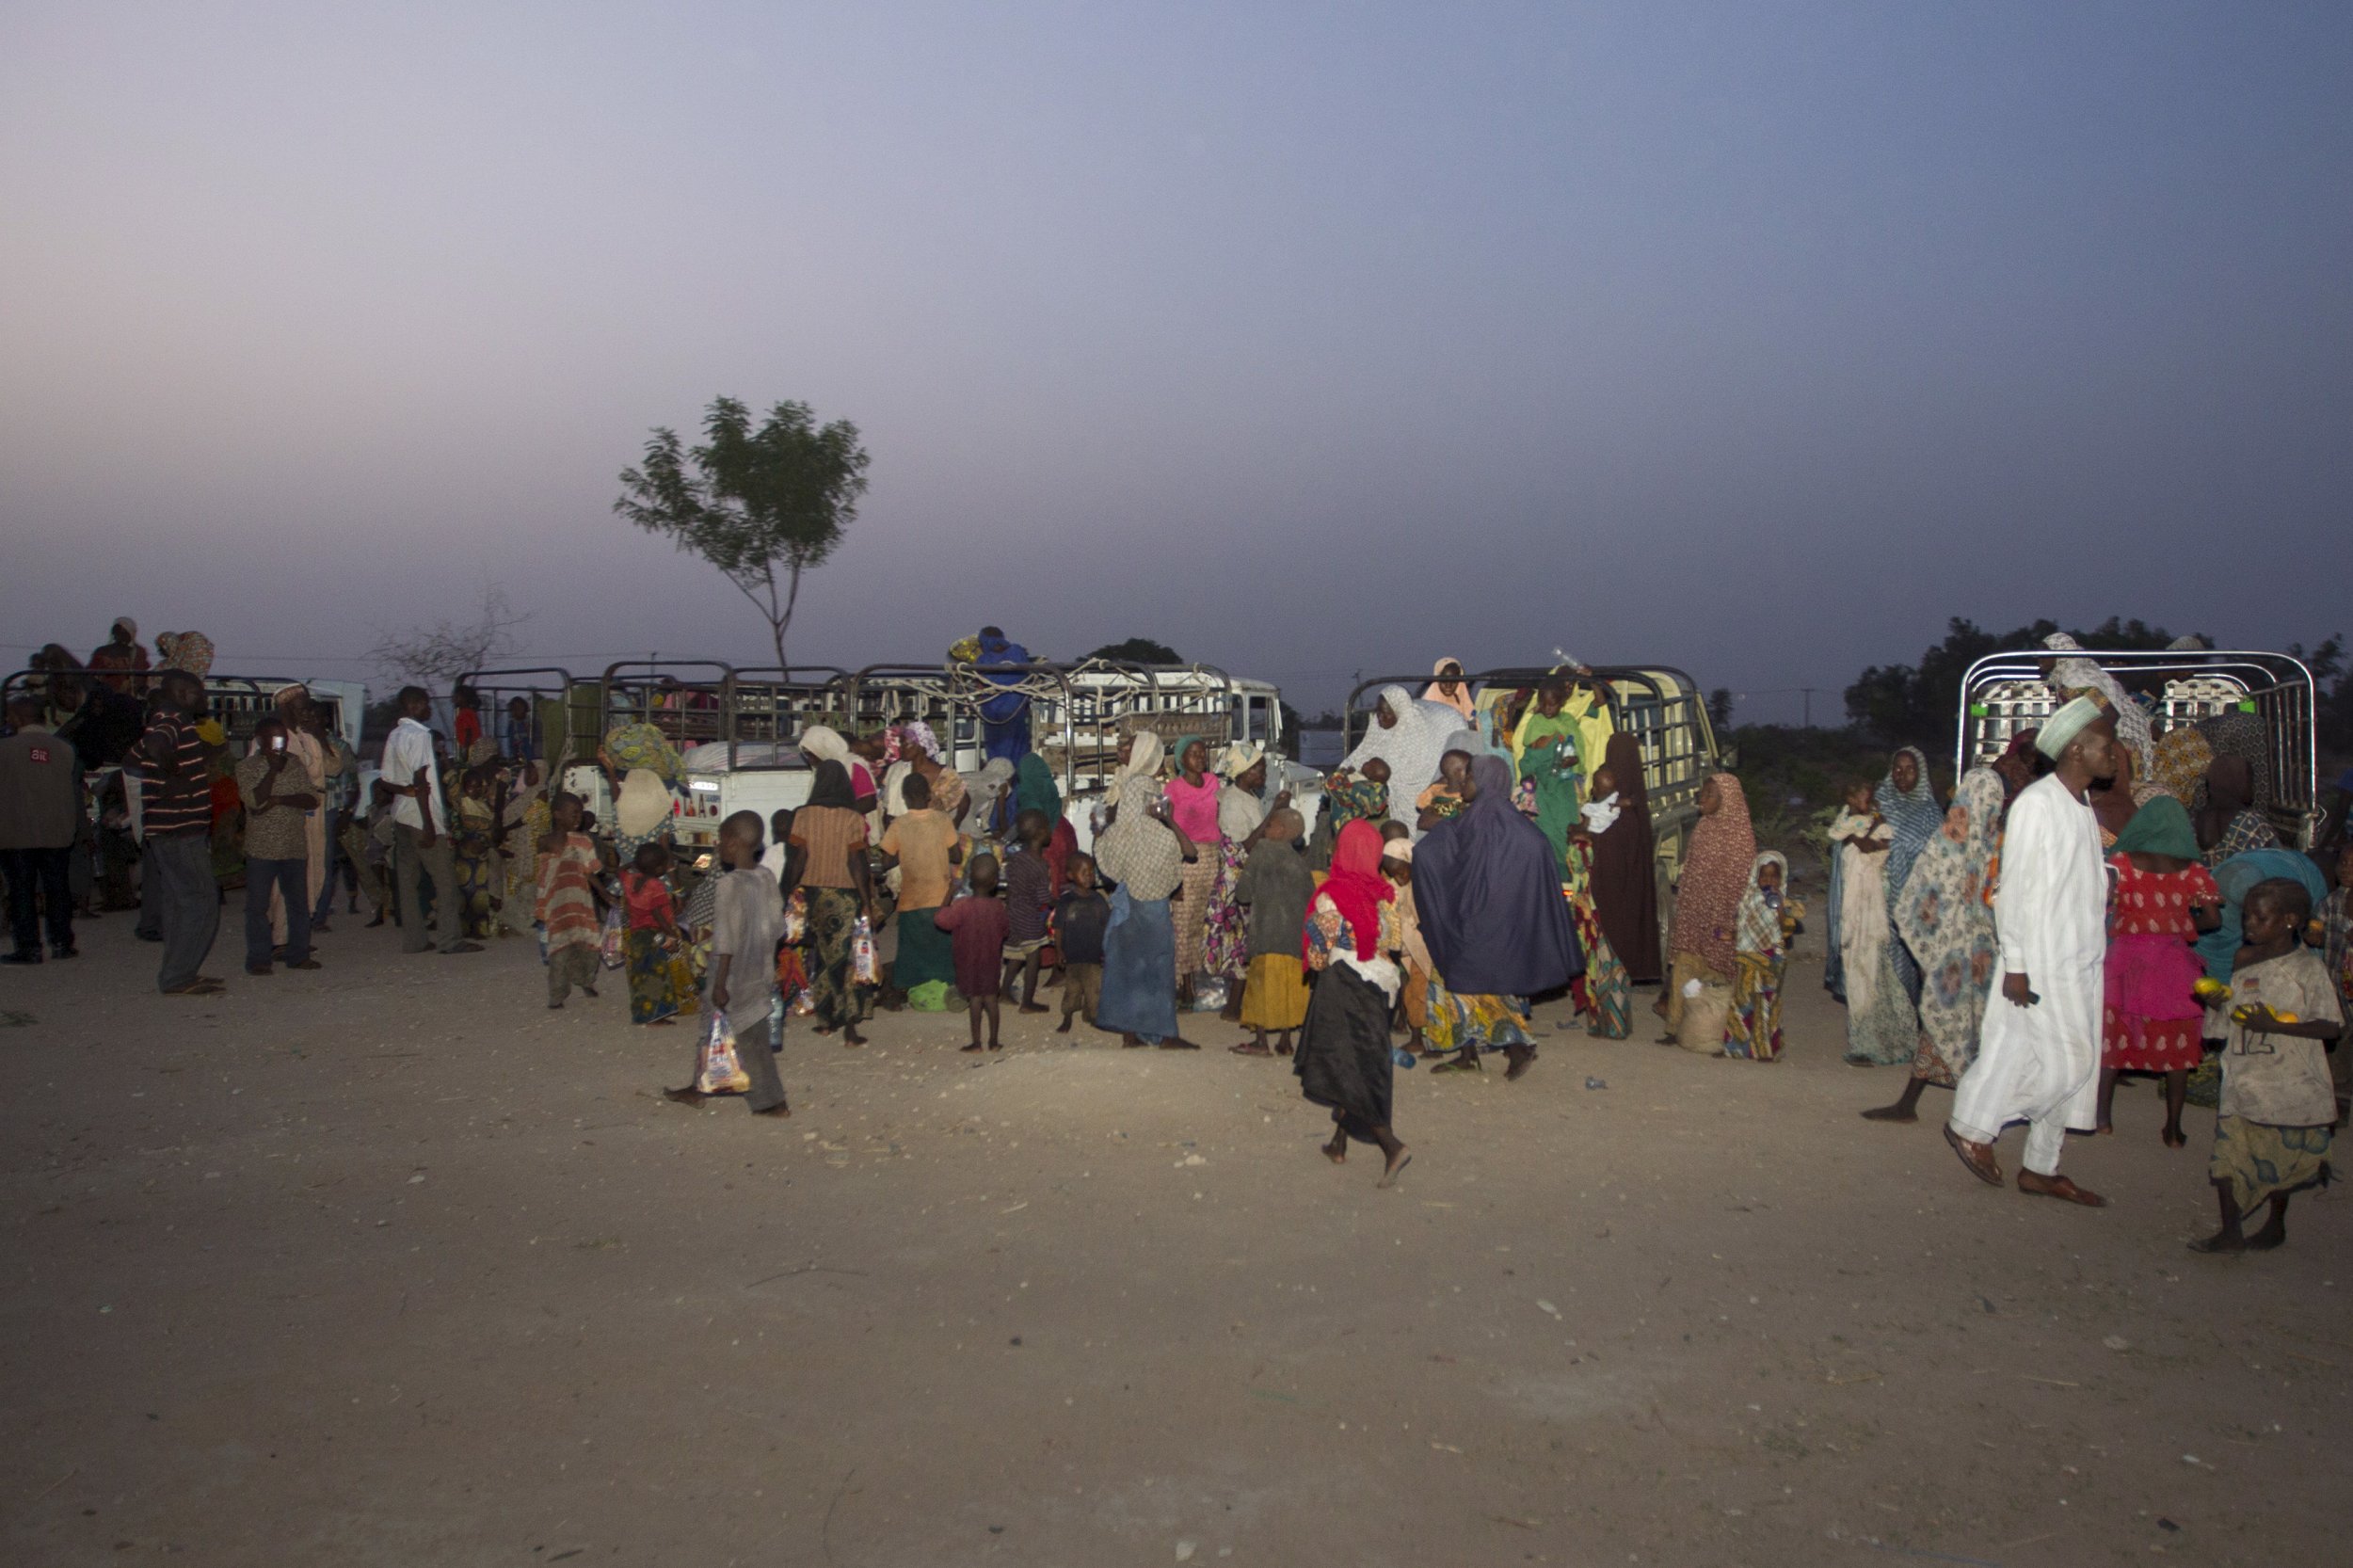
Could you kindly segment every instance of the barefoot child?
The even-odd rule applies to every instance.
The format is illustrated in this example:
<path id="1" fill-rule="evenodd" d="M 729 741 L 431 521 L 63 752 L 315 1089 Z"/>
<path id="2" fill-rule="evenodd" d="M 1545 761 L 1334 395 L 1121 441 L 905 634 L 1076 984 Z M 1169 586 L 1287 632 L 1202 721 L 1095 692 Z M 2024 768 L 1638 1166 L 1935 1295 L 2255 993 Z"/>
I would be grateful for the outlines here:
<path id="1" fill-rule="evenodd" d="M 895 866 L 901 875 L 898 911 L 899 947 L 892 976 L 894 985 L 908 994 L 910 1005 L 922 1012 L 946 1011 L 948 989 L 955 975 L 950 943 L 933 918 L 948 903 L 958 867 L 964 858 L 964 840 L 948 815 L 934 808 L 930 780 L 911 771 L 900 786 L 904 811 L 884 832 L 880 843 L 885 867 Z"/>
<path id="2" fill-rule="evenodd" d="M 1234 902 L 1248 910 L 1246 933 L 1250 957 L 1241 996 L 1241 1022 L 1253 1038 L 1231 1048 L 1237 1055 L 1291 1055 L 1293 1032 L 1304 1023 L 1310 996 L 1301 957 L 1306 909 L 1315 890 L 1314 877 L 1295 844 L 1305 830 L 1301 814 L 1286 806 L 1269 814 L 1260 841 L 1252 849 L 1233 889 Z M 1268 1038 L 1271 1032 L 1278 1038 L 1271 1048 Z"/>
<path id="3" fill-rule="evenodd" d="M 560 1009 L 575 984 L 589 998 L 597 997 L 595 984 L 600 957 L 601 923 L 593 887 L 602 866 L 592 838 L 580 830 L 582 804 L 578 796 L 566 793 L 557 795 L 551 811 L 552 830 L 539 844 L 536 918 L 544 927 L 548 947 L 548 1008 Z"/>
<path id="4" fill-rule="evenodd" d="M 1018 993 L 1020 1013 L 1042 1014 L 1048 1010 L 1036 1000 L 1042 953 L 1048 941 L 1048 924 L 1053 905 L 1053 876 L 1047 856 L 1052 829 L 1041 811 L 1027 809 L 1018 812 L 1014 824 L 1015 842 L 1003 863 L 1002 875 L 1008 924 L 1001 989 L 1013 994 L 1016 978 L 1026 974 Z"/>
<path id="5" fill-rule="evenodd" d="M 632 866 L 622 874 L 627 916 L 625 948 L 632 1023 L 668 1026 L 692 1000 L 696 989 L 676 919 L 676 898 L 665 879 L 672 866 L 669 852 L 661 842 L 649 842 L 639 847 Z"/>
<path id="6" fill-rule="evenodd" d="M 2222 1057 L 2223 1085 L 2209 1174 L 2217 1193 L 2221 1225 L 2214 1236 L 2189 1243 L 2194 1252 L 2227 1253 L 2275 1248 L 2285 1240 L 2284 1217 L 2292 1192 L 2326 1180 L 2336 1105 L 2323 1041 L 2337 1038 L 2344 1024 L 2335 987 L 2320 958 L 2298 938 L 2311 915 L 2311 895 L 2300 883 L 2282 878 L 2257 884 L 2241 906 L 2244 940 L 2233 966 L 2229 1027 Z M 2267 1198 L 2269 1218 L 2253 1237 L 2242 1234 L 2242 1220 Z"/>
<path id="7" fill-rule="evenodd" d="M 1800 924 L 1803 906 L 1785 896 L 1786 859 L 1780 853 L 1768 851 L 1757 855 L 1737 918 L 1735 985 L 1726 1021 L 1724 1055 L 1756 1061 L 1776 1061 L 1783 1047 L 1780 991 L 1786 962 L 1788 942 Z"/>
<path id="8" fill-rule="evenodd" d="M 783 925 L 782 901 L 775 876 L 761 866 L 762 830 L 760 817 L 752 811 L 737 811 L 721 824 L 718 856 L 729 873 L 717 879 L 707 1003 L 712 1015 L 726 1014 L 734 1029 L 739 1064 L 750 1080 L 744 1102 L 754 1114 L 784 1119 L 791 1113 L 769 1043 L 771 1006 L 776 987 L 775 954 Z M 686 1087 L 663 1090 L 665 1099 L 696 1107 L 710 1098 L 692 1078 Z M 696 1080 L 699 1078 L 701 1049 L 697 1045 Z"/>
<path id="9" fill-rule="evenodd" d="M 999 863 L 993 855 L 980 854 L 970 862 L 969 893 L 937 911 L 934 918 L 938 928 L 951 934 L 956 984 L 967 1000 L 971 1036 L 965 1052 L 984 1050 L 982 1025 L 984 1016 L 987 1024 L 985 1049 L 1001 1049 L 1000 1002 L 1002 977 L 1001 959 L 1008 930 L 1007 908 L 998 895 L 1000 884 Z"/>
<path id="10" fill-rule="evenodd" d="M 1090 856 L 1073 851 L 1066 863 L 1069 885 L 1057 903 L 1053 930 L 1064 962 L 1064 1011 L 1057 1033 L 1070 1033 L 1076 1016 L 1094 1026 L 1101 994 L 1104 939 L 1111 914 L 1110 902 L 1097 888 L 1096 864 Z"/>

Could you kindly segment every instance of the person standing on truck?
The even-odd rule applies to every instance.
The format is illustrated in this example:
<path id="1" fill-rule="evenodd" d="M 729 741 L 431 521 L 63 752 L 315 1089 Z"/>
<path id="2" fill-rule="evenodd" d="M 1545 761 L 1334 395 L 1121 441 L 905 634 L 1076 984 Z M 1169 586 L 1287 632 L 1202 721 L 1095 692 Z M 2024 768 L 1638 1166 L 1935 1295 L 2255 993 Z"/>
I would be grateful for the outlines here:
<path id="1" fill-rule="evenodd" d="M 984 730 L 984 756 L 1015 764 L 1031 747 L 1030 698 L 1014 691 L 980 703 Z M 1027 648 L 1009 640 L 1000 629 L 989 625 L 979 632 L 979 656 L 974 662 L 976 669 L 1024 667 L 1032 661 Z M 1014 686 L 1020 678 L 1016 674 L 984 678 L 1000 686 Z"/>
<path id="2" fill-rule="evenodd" d="M 2023 1119 L 2029 1127 L 2017 1184 L 2020 1192 L 2100 1208 L 2106 1201 L 2057 1173 L 2067 1131 L 2095 1129 L 2102 1037 L 2103 975 L 2106 947 L 2107 880 L 2096 820 L 2087 798 L 2092 780 L 2108 776 L 2115 741 L 2114 718 L 2093 698 L 2077 696 L 2055 712 L 2038 736 L 2037 746 L 2056 762 L 2056 770 L 2020 793 L 2008 816 L 1995 908 L 2001 974 L 1989 997 L 1977 1056 L 1961 1078 L 1945 1136 L 1961 1160 L 1981 1181 L 1999 1186 L 2004 1178 L 1993 1146 L 2006 1127 Z"/>

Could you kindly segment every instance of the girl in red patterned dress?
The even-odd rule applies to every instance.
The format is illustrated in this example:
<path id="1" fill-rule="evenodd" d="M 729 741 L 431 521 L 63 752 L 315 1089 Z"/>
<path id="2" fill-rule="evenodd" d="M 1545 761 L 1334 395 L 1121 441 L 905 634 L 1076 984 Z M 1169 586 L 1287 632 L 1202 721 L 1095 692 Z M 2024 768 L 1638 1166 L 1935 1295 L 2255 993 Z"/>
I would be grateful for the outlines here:
<path id="1" fill-rule="evenodd" d="M 2167 1118 L 2162 1136 L 2169 1148 L 2186 1143 L 2181 1126 L 2188 1072 L 2201 1062 L 2202 1008 L 2192 988 L 2205 971 L 2192 946 L 2200 934 L 2218 928 L 2222 897 L 2211 873 L 2200 863 L 2196 836 L 2183 804 L 2168 793 L 2153 797 L 2137 811 L 2113 846 L 2109 863 L 2116 876 L 2104 978 L 2104 1034 L 2097 1116 L 2098 1132 L 2110 1133 L 2112 1095 L 2121 1071 L 2163 1072 L 2166 1080 Z"/>

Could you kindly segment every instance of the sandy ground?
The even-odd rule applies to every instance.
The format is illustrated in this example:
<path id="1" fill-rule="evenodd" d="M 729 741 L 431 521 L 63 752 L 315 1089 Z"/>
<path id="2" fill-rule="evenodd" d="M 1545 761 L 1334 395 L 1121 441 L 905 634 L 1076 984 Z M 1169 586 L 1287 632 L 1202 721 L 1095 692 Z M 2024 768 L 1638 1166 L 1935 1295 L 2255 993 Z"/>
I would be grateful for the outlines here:
<path id="1" fill-rule="evenodd" d="M 1401 1075 L 1400 1127 L 1418 1155 L 1399 1191 L 1376 1192 L 1369 1150 L 1337 1171 L 1314 1152 L 1323 1126 L 1280 1063 L 1068 1045 L 1023 1018 L 1000 1059 L 959 1056 L 962 1018 L 885 1016 L 863 1052 L 794 1031 L 782 1056 L 794 1119 L 670 1107 L 653 1092 L 684 1077 L 689 1032 L 632 1030 L 616 976 L 600 1001 L 547 1013 L 532 947 L 410 958 L 356 922 L 323 940 L 324 971 L 248 981 L 225 940 L 209 967 L 233 988 L 205 1003 L 155 997 L 152 950 L 120 915 L 85 928 L 83 959 L 0 978 L 6 1237 L 0 1553 L 9 1563 L 385 1564 L 1461 1564 L 2327 1562 L 2345 1548 L 2353 1260 L 2343 1197 L 2298 1198 L 2284 1252 L 2217 1261 L 2183 1250 L 2210 1222 L 2202 1114 L 2189 1152 L 2161 1149 L 2152 1091 L 2122 1096 L 2117 1138 L 2074 1141 L 2068 1168 L 2116 1204 L 2095 1214 L 1971 1181 L 1929 1123 L 1897 1129 L 1857 1121 L 1899 1078 L 1846 1068 L 1814 962 L 1793 968 L 1789 1058 L 1757 1066 L 1560 1033 L 1523 1083 Z"/>

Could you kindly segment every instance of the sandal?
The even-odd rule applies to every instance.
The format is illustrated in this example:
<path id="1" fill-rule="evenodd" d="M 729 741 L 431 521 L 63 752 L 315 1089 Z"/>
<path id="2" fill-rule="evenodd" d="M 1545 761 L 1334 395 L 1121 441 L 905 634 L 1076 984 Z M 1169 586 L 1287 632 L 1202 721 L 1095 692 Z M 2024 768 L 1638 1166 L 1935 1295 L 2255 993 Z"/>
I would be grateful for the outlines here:
<path id="1" fill-rule="evenodd" d="M 1944 1129 L 1944 1136 L 1966 1168 L 1982 1181 L 1997 1187 L 2003 1185 L 2003 1176 L 1998 1160 L 1990 1147 L 1962 1139 L 1948 1124 Z"/>

